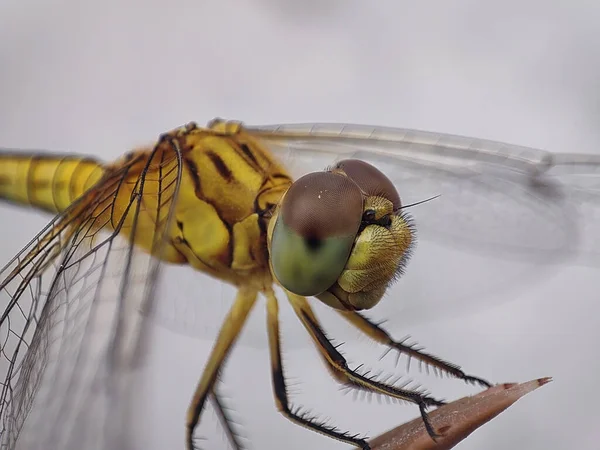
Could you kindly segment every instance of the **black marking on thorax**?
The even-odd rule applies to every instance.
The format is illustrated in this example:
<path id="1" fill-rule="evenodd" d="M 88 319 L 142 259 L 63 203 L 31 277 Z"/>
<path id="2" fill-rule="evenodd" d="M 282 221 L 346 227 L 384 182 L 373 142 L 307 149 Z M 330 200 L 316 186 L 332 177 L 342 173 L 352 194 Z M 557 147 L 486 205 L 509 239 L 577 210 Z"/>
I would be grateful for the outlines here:
<path id="1" fill-rule="evenodd" d="M 201 194 L 201 182 L 197 165 L 193 160 L 188 158 L 184 158 L 183 160 L 185 167 L 186 167 L 194 185 L 195 192 L 197 196 Z"/>
<path id="2" fill-rule="evenodd" d="M 252 152 L 249 146 L 245 143 L 239 143 L 238 146 L 241 151 L 256 167 L 260 166 L 255 156 Z"/>
<path id="3" fill-rule="evenodd" d="M 230 182 L 234 180 L 234 177 L 232 172 L 230 169 L 219 155 L 212 151 L 207 151 L 206 154 L 213 164 L 221 176 L 225 181 Z"/>

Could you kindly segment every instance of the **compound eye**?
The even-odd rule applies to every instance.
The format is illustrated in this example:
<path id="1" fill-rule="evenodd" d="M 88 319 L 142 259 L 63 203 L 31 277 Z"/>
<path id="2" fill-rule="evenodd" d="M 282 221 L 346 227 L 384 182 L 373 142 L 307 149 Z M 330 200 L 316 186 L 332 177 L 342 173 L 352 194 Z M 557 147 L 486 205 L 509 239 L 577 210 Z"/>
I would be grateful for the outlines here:
<path id="1" fill-rule="evenodd" d="M 351 159 L 339 161 L 334 167 L 334 170 L 341 170 L 360 187 L 363 192 L 369 196 L 377 196 L 385 198 L 392 202 L 394 211 L 398 211 L 401 207 L 401 200 L 395 187 L 389 178 L 374 166 L 361 160 Z"/>
<path id="2" fill-rule="evenodd" d="M 363 196 L 357 184 L 347 177 L 330 172 L 316 172 L 304 176 L 293 183 L 283 198 L 273 231 L 271 242 L 271 264 L 275 276 L 284 288 L 296 294 L 306 296 L 314 296 L 326 290 L 336 282 L 345 267 L 361 223 L 363 208 Z"/>

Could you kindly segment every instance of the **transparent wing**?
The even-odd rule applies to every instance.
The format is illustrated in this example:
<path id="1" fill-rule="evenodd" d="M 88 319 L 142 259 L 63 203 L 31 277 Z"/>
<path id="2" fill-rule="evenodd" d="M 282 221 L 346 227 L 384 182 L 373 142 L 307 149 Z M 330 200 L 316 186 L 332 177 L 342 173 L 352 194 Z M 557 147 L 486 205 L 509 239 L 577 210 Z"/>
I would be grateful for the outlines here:
<path id="1" fill-rule="evenodd" d="M 550 179 L 559 186 L 563 193 L 565 202 L 576 210 L 575 220 L 577 221 L 579 240 L 577 250 L 583 263 L 596 267 L 600 264 L 600 238 L 598 234 L 598 226 L 600 222 L 600 155 L 596 155 L 592 158 L 586 154 L 581 155 L 571 154 L 554 154 L 554 164 L 547 174 Z"/>
<path id="2" fill-rule="evenodd" d="M 544 279 L 567 264 L 600 265 L 600 239 L 595 231 L 600 223 L 600 155 L 561 154 L 479 139 L 402 129 L 380 128 L 355 125 L 308 124 L 249 127 L 287 166 L 295 176 L 330 165 L 344 158 L 359 158 L 376 165 L 394 182 L 405 206 L 437 196 L 441 197 L 408 209 L 416 225 L 418 242 L 404 277 L 375 311 L 379 318 L 402 318 L 403 322 L 441 317 L 490 306 L 496 301 L 508 301 L 523 294 L 525 288 Z"/>
<path id="3" fill-rule="evenodd" d="M 564 257 L 566 251 L 598 256 L 598 242 L 591 246 L 580 246 L 577 218 L 572 217 L 568 202 L 573 193 L 589 190 L 575 178 L 566 179 L 563 175 L 584 173 L 598 182 L 600 155 L 562 154 L 479 139 L 404 129 L 378 128 L 355 125 L 308 124 L 304 125 L 278 125 L 252 128 L 299 173 L 305 171 L 307 160 L 313 167 L 316 160 L 326 165 L 345 158 L 358 158 L 370 161 L 382 168 L 395 183 L 406 205 L 439 194 L 440 199 L 411 211 L 428 237 L 444 239 L 476 251 L 489 251 L 488 245 L 492 245 L 494 251 L 503 254 L 517 252 L 520 256 Z M 559 171 L 564 177 L 557 177 Z"/>
<path id="4" fill-rule="evenodd" d="M 600 264 L 599 240 L 594 229 L 600 221 L 600 155 L 567 155 L 477 139 L 408 130 L 348 125 L 309 124 L 246 127 L 275 153 L 296 178 L 310 172 L 321 170 L 344 158 L 359 158 L 373 163 L 394 181 L 405 206 L 438 196 L 433 200 L 408 209 L 416 225 L 418 242 L 403 277 L 389 291 L 385 298 L 369 315 L 374 318 L 387 320 L 391 331 L 404 334 L 407 325 L 465 314 L 526 296 L 527 290 L 569 264 Z M 168 276 L 158 288 L 160 297 L 168 297 L 169 301 L 160 304 L 157 316 L 160 324 L 178 333 L 212 339 L 234 296 L 236 290 L 190 268 L 168 267 Z M 259 314 L 251 318 L 240 342 L 247 346 L 266 346 L 263 319 Z M 309 346 L 300 329 L 285 339 L 289 348 Z M 296 323 L 292 313 L 282 305 L 281 320 Z"/>
<path id="5" fill-rule="evenodd" d="M 372 127 L 357 125 L 306 124 L 245 127 L 274 152 L 296 178 L 310 172 L 321 170 L 344 158 L 359 158 L 376 165 L 394 182 L 405 206 L 435 197 L 439 197 L 408 209 L 416 225 L 418 241 L 404 275 L 369 316 L 387 320 L 392 331 L 404 333 L 406 326 L 443 317 L 457 316 L 527 295 L 527 290 L 569 264 L 600 265 L 600 243 L 595 230 L 600 222 L 600 155 L 560 154 L 479 139 L 410 130 Z M 158 320 L 161 324 L 179 333 L 213 339 L 236 291 L 188 268 L 169 268 L 169 275 L 158 288 L 162 297 L 168 296 L 169 302 L 161 303 Z M 258 347 L 266 346 L 262 318 L 257 316 L 246 329 L 240 343 Z M 301 331 L 296 330 L 295 336 L 286 338 L 289 348 L 311 344 L 300 338 Z M 282 306 L 282 320 L 294 322 L 293 314 Z M 212 301 L 199 301 L 198 292 Z"/>
<path id="6" fill-rule="evenodd" d="M 161 252 L 164 232 L 169 224 L 180 181 L 180 164 L 178 151 L 154 151 L 145 161 L 132 161 L 118 169 L 110 170 L 102 181 L 51 223 L 1 271 L 0 296 L 3 313 L 0 322 L 1 349 L 0 360 L 2 387 L 0 402 L 0 430 L 1 448 L 38 449 L 44 448 L 77 449 L 127 448 L 127 395 L 130 376 L 139 364 L 144 327 L 143 315 L 151 306 L 153 285 L 158 277 L 159 261 L 132 245 L 141 233 L 152 238 L 152 255 Z M 154 219 L 151 226 L 141 226 L 140 215 L 149 215 Z M 127 204 L 117 205 L 120 192 L 130 193 Z M 134 173 L 141 164 L 142 170 Z"/>

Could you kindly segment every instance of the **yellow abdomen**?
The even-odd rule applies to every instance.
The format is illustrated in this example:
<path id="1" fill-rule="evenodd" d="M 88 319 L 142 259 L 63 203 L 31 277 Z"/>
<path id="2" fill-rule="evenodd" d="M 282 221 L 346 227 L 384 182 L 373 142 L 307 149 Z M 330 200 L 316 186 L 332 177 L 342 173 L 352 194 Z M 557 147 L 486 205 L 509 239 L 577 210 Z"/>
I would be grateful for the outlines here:
<path id="1" fill-rule="evenodd" d="M 104 172 L 103 166 L 94 159 L 86 157 L 66 156 L 19 153 L 0 153 L 0 197 L 16 203 L 34 206 L 55 213 L 62 212 L 72 203 L 101 178 Z"/>

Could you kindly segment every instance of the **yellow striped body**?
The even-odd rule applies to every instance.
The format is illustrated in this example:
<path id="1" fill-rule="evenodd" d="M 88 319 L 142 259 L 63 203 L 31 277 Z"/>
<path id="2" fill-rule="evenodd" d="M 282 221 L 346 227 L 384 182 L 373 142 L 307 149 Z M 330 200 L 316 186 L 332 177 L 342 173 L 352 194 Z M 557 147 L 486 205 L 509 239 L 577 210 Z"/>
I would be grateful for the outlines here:
<path id="1" fill-rule="evenodd" d="M 99 181 L 103 173 L 103 168 L 99 163 L 89 157 L 63 156 L 47 156 L 43 154 L 0 153 L 0 197 L 16 203 L 34 206 L 55 213 L 63 211 L 77 198 Z"/>
<path id="2" fill-rule="evenodd" d="M 105 324 L 105 316 L 97 323 L 94 312 L 115 310 L 115 326 L 105 327 L 110 332 L 102 363 L 108 372 L 131 366 L 139 348 L 140 324 L 130 311 L 147 311 L 147 293 L 155 289 L 156 265 L 143 256 L 137 265 L 138 249 L 174 264 L 185 264 L 238 287 L 236 298 L 222 326 L 192 399 L 186 418 L 186 449 L 194 449 L 193 434 L 208 397 L 218 400 L 214 384 L 224 361 L 240 333 L 259 293 L 267 297 L 268 328 L 274 393 L 278 410 L 293 422 L 352 445 L 368 448 L 367 441 L 352 434 L 339 432 L 299 413 L 289 402 L 282 363 L 277 300 L 272 286 L 279 283 L 334 378 L 344 385 L 418 404 L 428 433 L 435 433 L 424 409 L 443 404 L 422 392 L 404 389 L 350 369 L 343 356 L 329 340 L 308 301 L 274 275 L 278 257 L 300 260 L 298 248 L 307 250 L 302 264 L 291 270 L 291 276 L 301 276 L 307 265 L 333 260 L 327 254 L 329 238 L 353 237 L 342 267 L 334 261 L 337 279 L 327 290 L 314 295 L 375 341 L 467 382 L 491 386 L 485 380 L 464 374 L 460 368 L 394 339 L 377 324 L 356 312 L 378 304 L 390 284 L 402 271 L 414 239 L 409 217 L 400 210 L 400 199 L 390 179 L 365 162 L 346 160 L 314 177 L 304 178 L 292 186 L 292 178 L 269 150 L 299 140 L 313 139 L 312 132 L 276 132 L 247 129 L 238 123 L 215 120 L 203 129 L 192 123 L 163 134 L 156 144 L 132 151 L 113 163 L 103 164 L 85 157 L 0 152 L 0 198 L 59 214 L 7 267 L 5 280 L 0 280 L 0 290 L 10 297 L 3 319 L 26 353 L 24 361 L 17 358 L 18 349 L 4 353 L 9 365 L 0 404 L 0 416 L 17 431 L 31 407 L 36 385 L 45 369 L 37 365 L 57 348 L 60 354 L 49 380 L 69 383 L 88 357 L 83 342 L 87 328 Z M 38 295 L 41 291 L 32 288 L 52 263 L 56 270 L 52 287 L 38 318 L 36 306 L 28 316 L 19 302 L 23 294 Z M 311 225 L 294 231 L 303 241 L 301 246 L 289 246 L 290 239 L 273 245 L 273 231 L 289 211 L 302 211 L 300 222 Z M 334 141 L 344 146 L 344 137 L 325 133 L 311 145 L 327 149 Z M 48 339 L 50 328 L 59 321 L 67 325 L 59 330 L 62 340 Z M 240 448 L 225 413 L 221 413 L 233 448 Z M 32 323 L 36 330 L 30 342 L 21 338 Z M 357 227 L 327 227 L 329 220 L 342 225 L 349 220 Z M 63 364 L 70 353 L 76 355 L 75 365 Z M 73 347 L 62 347 L 71 336 L 76 337 Z M 296 187 L 308 195 L 293 197 Z M 349 202 L 358 206 L 347 216 Z M 68 394 L 65 406 L 75 405 Z M 337 182 L 319 183 L 332 176 Z M 374 130 L 367 138 L 380 139 Z"/>
<path id="3" fill-rule="evenodd" d="M 234 123 L 216 123 L 210 128 L 183 127 L 167 134 L 176 138 L 181 160 L 177 159 L 172 143 L 160 140 L 157 145 L 138 149 L 107 165 L 102 165 L 92 159 L 80 157 L 49 157 L 41 155 L 0 154 L 0 197 L 54 212 L 61 212 L 85 193 L 80 202 L 66 213 L 70 229 L 89 227 L 90 236 L 100 229 L 111 231 L 118 229 L 120 234 L 147 252 L 157 252 L 154 243 L 163 230 L 169 208 L 164 206 L 175 202 L 175 214 L 159 257 L 171 263 L 187 263 L 195 268 L 237 285 L 246 283 L 260 273 L 269 276 L 268 253 L 266 245 L 267 217 L 292 182 L 286 170 L 272 158 L 272 154 Z M 181 172 L 180 188 L 176 198 L 172 198 L 175 173 Z M 133 201 L 144 178 L 139 211 Z"/>

